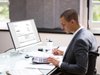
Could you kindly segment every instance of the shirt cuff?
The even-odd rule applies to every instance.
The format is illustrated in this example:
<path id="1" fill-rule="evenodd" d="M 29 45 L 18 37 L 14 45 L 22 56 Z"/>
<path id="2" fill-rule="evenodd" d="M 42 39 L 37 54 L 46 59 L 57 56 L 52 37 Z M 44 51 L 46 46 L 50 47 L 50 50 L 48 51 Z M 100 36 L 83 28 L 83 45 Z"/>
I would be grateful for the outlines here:
<path id="1" fill-rule="evenodd" d="M 59 62 L 59 67 L 61 67 L 62 61 Z"/>

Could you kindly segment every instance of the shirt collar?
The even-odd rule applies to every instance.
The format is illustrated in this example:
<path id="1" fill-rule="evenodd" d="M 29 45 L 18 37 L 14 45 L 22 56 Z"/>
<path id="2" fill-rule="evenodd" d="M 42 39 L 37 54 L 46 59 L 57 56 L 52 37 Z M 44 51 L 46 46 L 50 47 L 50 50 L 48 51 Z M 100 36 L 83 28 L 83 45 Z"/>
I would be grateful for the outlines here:
<path id="1" fill-rule="evenodd" d="M 77 29 L 73 35 L 74 35 L 80 30 L 85 27 L 81 26 L 79 26 L 81 27 Z"/>

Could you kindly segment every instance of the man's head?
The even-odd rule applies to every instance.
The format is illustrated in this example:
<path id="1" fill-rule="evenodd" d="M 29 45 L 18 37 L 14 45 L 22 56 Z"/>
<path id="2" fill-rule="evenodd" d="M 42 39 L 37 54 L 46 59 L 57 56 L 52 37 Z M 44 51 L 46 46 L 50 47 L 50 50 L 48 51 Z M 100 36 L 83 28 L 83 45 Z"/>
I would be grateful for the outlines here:
<path id="1" fill-rule="evenodd" d="M 79 24 L 78 20 L 78 16 L 77 12 L 73 9 L 69 9 L 67 10 L 61 14 L 60 19 L 61 24 L 63 29 L 66 33 L 73 33 L 80 27 Z"/>

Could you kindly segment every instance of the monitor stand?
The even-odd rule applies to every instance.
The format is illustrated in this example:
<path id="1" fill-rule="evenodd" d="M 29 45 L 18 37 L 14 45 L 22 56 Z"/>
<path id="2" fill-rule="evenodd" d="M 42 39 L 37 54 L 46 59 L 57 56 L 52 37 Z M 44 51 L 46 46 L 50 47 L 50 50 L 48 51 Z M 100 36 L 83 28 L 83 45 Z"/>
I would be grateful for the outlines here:
<path id="1" fill-rule="evenodd" d="M 24 53 L 20 50 L 14 49 L 14 50 L 10 52 L 10 56 L 18 56 L 23 54 Z"/>

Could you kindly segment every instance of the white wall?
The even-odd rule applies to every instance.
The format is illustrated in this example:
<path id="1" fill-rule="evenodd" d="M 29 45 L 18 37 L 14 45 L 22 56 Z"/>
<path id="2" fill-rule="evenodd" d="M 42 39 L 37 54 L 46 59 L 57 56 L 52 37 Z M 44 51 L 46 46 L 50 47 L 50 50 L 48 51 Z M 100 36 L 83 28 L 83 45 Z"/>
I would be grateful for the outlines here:
<path id="1" fill-rule="evenodd" d="M 10 35 L 8 31 L 0 31 L 0 53 L 1 53 L 5 51 L 8 49 L 13 47 L 12 41 Z"/>
<path id="2" fill-rule="evenodd" d="M 46 33 L 39 33 L 40 36 L 42 41 L 45 42 L 47 38 L 48 39 L 51 39 L 54 43 L 54 45 L 61 46 L 59 45 L 63 46 L 67 46 L 71 38 L 71 35 L 62 34 L 58 34 Z M 13 47 L 13 45 L 10 35 L 8 31 L 0 31 L 0 53 L 3 52 L 8 49 Z"/>
<path id="3" fill-rule="evenodd" d="M 49 39 L 53 41 L 54 43 L 54 45 L 58 45 L 61 46 L 59 45 L 63 46 L 67 46 L 70 41 L 72 37 L 72 35 L 68 34 L 70 35 L 63 34 L 59 34 L 47 33 L 41 33 L 39 34 L 40 36 L 42 41 L 45 42 L 47 38 L 48 39 Z"/>
<path id="4" fill-rule="evenodd" d="M 67 46 L 70 41 L 72 37 L 72 35 L 70 34 L 62 34 L 48 33 L 39 33 L 39 34 L 41 38 L 41 40 L 45 42 L 47 38 L 48 39 L 51 39 L 54 43 L 54 45 L 61 46 L 59 45 L 63 46 Z M 0 52 L 4 50 L 6 50 L 13 47 L 12 41 L 10 35 L 8 31 L 0 31 Z M 100 36 L 99 35 L 97 36 L 95 36 L 99 45 L 100 45 L 100 38 L 99 40 Z"/>
<path id="5" fill-rule="evenodd" d="M 45 41 L 47 37 L 48 40 L 48 38 L 54 41 L 55 44 L 63 46 L 69 45 L 68 44 L 70 41 L 72 37 L 72 35 L 70 34 L 62 34 L 48 33 L 42 33 L 38 34 L 40 35 L 42 41 Z M 100 44 L 100 35 L 95 35 L 95 36 L 97 40 L 99 46 Z"/>

